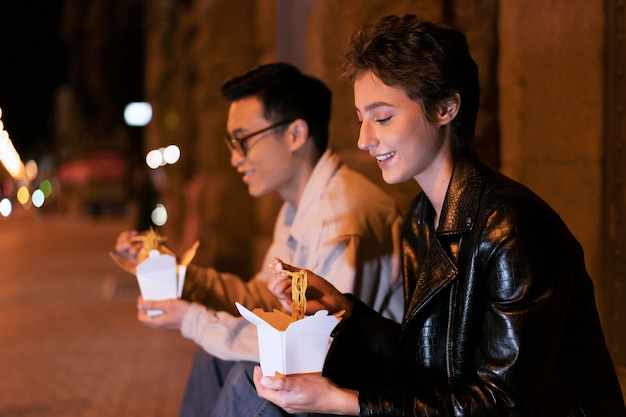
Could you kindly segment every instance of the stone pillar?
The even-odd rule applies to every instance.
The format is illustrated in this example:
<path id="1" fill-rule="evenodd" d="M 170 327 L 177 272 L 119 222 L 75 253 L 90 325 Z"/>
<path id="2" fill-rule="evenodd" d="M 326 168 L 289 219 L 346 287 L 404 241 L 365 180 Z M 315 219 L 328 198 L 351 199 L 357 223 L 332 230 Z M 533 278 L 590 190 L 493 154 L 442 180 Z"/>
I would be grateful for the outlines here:
<path id="1" fill-rule="evenodd" d="M 547 201 L 563 218 L 585 249 L 588 268 L 597 285 L 601 285 L 600 248 L 602 163 L 603 107 L 603 70 L 602 61 L 604 21 L 602 3 L 578 0 L 567 4 L 532 0 L 523 2 L 501 2 L 499 27 L 500 47 L 499 73 L 500 91 L 501 156 L 503 171 L 531 188 Z M 602 314 L 606 300 L 598 299 Z"/>

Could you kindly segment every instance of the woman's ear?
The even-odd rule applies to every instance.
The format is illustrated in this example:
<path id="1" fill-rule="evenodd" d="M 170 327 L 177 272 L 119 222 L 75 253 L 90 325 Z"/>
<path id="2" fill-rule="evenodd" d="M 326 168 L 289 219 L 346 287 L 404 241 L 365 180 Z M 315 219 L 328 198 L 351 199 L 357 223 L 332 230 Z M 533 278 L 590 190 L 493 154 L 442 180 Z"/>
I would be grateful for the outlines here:
<path id="1" fill-rule="evenodd" d="M 453 121 L 456 117 L 460 108 L 461 102 L 460 96 L 457 92 L 455 94 L 442 102 L 439 107 L 437 115 L 438 117 L 438 124 L 443 127 Z"/>
<path id="2" fill-rule="evenodd" d="M 292 151 L 299 150 L 307 141 L 309 136 L 309 132 L 308 125 L 304 119 L 297 119 L 289 125 L 288 130 L 288 135 L 290 142 L 290 147 Z"/>

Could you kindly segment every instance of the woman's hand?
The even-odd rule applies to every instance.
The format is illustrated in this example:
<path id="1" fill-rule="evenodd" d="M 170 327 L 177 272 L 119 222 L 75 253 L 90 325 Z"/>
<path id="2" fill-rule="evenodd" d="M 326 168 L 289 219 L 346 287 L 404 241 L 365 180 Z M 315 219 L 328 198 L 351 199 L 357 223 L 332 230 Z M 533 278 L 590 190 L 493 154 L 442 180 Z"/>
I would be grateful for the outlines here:
<path id="1" fill-rule="evenodd" d="M 319 375 L 309 374 L 290 376 L 262 376 L 261 368 L 256 366 L 254 372 L 254 382 L 258 395 L 282 408 L 289 413 L 316 413 L 346 415 L 359 415 L 358 392 L 340 388 L 328 379 Z"/>
<path id="2" fill-rule="evenodd" d="M 308 283 L 306 293 L 306 314 L 310 315 L 320 310 L 327 310 L 330 314 L 334 314 L 342 310 L 349 314 L 351 307 L 350 301 L 330 283 L 312 272 L 307 270 L 307 279 Z M 273 277 L 269 280 L 268 285 L 269 290 L 277 297 L 283 307 L 287 312 L 291 312 L 292 292 L 292 278 L 282 270 L 291 271 L 298 271 L 299 269 L 283 263 L 280 259 L 275 258 L 272 265 Z"/>

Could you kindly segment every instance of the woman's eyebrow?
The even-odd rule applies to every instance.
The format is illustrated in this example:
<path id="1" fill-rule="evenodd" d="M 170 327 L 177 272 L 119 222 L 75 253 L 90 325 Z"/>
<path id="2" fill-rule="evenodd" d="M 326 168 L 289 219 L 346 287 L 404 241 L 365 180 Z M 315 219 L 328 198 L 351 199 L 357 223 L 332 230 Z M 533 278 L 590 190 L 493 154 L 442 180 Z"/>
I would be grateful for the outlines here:
<path id="1" fill-rule="evenodd" d="M 388 103 L 380 101 L 369 104 L 365 107 L 365 111 L 371 111 L 379 107 L 383 107 L 384 106 L 388 107 L 392 107 L 392 105 Z"/>

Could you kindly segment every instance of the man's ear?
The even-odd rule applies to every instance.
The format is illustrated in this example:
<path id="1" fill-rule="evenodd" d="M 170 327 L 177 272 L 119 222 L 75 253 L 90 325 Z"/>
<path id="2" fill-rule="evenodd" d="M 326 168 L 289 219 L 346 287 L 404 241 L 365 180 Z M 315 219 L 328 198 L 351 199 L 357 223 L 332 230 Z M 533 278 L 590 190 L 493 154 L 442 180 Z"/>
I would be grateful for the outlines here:
<path id="1" fill-rule="evenodd" d="M 444 126 L 453 121 L 456 117 L 460 108 L 461 102 L 460 95 L 456 92 L 454 95 L 443 101 L 439 106 L 437 114 L 438 122 L 439 126 Z"/>
<path id="2" fill-rule="evenodd" d="M 293 151 L 300 149 L 307 141 L 309 137 L 309 131 L 307 122 L 303 119 L 297 119 L 289 125 L 287 132 L 289 141 L 290 149 Z"/>

